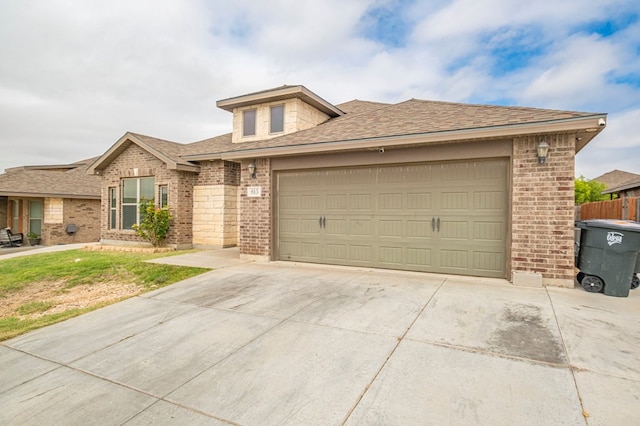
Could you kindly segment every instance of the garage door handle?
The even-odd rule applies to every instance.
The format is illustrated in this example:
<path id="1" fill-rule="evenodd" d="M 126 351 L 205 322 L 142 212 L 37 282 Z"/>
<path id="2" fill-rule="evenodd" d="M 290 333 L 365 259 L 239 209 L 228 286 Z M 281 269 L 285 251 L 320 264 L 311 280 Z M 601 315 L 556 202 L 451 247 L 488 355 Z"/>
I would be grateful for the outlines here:
<path id="1" fill-rule="evenodd" d="M 323 221 L 323 217 L 321 216 L 320 215 L 319 222 L 319 227 L 322 228 Z"/>
<path id="2" fill-rule="evenodd" d="M 326 217 L 323 216 L 322 219 L 322 228 L 326 228 Z"/>
<path id="3" fill-rule="evenodd" d="M 436 231 L 435 230 L 435 217 L 432 217 L 431 226 L 432 224 L 432 232 Z"/>
<path id="4" fill-rule="evenodd" d="M 440 232 L 440 217 L 438 217 L 437 220 L 437 231 Z"/>

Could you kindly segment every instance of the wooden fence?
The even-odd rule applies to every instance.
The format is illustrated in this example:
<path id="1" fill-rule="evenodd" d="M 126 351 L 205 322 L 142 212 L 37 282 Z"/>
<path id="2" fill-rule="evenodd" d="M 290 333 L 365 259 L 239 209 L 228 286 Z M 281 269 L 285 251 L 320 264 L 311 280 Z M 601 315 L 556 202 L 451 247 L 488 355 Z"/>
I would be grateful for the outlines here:
<path id="1" fill-rule="evenodd" d="M 640 197 L 626 197 L 612 200 L 588 203 L 576 207 L 576 220 L 599 219 L 616 219 L 640 221 Z"/>

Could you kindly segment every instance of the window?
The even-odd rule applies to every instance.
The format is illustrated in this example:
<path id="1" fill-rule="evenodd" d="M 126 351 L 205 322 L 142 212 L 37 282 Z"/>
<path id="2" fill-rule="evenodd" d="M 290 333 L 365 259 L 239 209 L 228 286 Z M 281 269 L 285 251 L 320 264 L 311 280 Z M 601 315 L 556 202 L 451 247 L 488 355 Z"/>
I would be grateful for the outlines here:
<path id="1" fill-rule="evenodd" d="M 248 110 L 243 111 L 243 136 L 254 136 L 256 133 L 256 109 Z"/>
<path id="2" fill-rule="evenodd" d="M 159 192 L 160 208 L 166 208 L 168 205 L 168 185 L 160 185 L 159 188 Z"/>
<path id="3" fill-rule="evenodd" d="M 116 229 L 117 211 L 117 191 L 115 187 L 110 187 L 109 190 L 109 229 Z"/>
<path id="4" fill-rule="evenodd" d="M 270 107 L 270 133 L 278 133 L 284 131 L 284 105 L 278 105 Z"/>
<path id="5" fill-rule="evenodd" d="M 145 177 L 143 178 L 133 178 L 123 179 L 122 184 L 122 204 L 121 225 L 122 229 L 132 229 L 132 225 L 136 223 L 140 223 L 140 216 L 139 205 L 141 201 L 155 200 L 154 191 L 154 177 Z"/>
<path id="6" fill-rule="evenodd" d="M 11 220 L 10 227 L 13 233 L 20 233 L 20 204 L 19 200 L 11 200 Z"/>
<path id="7" fill-rule="evenodd" d="M 29 201 L 29 232 L 37 234 L 39 237 L 42 233 L 43 206 L 41 199 L 36 201 Z"/>

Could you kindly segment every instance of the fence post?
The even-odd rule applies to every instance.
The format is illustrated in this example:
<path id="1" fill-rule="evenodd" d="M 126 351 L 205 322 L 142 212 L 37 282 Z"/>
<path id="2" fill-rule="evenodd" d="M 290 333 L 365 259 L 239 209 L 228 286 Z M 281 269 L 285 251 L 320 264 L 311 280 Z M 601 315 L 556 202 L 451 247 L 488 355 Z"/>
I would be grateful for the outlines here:
<path id="1" fill-rule="evenodd" d="M 622 199 L 622 215 L 621 219 L 624 220 L 629 220 L 629 199 L 630 198 L 626 197 Z"/>
<path id="2" fill-rule="evenodd" d="M 640 197 L 637 197 L 635 201 L 636 201 L 636 204 L 635 217 L 633 220 L 640 222 Z"/>

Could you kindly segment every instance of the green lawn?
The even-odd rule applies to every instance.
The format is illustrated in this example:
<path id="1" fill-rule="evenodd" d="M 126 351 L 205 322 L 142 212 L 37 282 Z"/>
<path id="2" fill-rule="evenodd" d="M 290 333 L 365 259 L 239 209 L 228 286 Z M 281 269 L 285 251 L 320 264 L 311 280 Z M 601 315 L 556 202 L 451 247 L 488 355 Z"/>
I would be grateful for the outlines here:
<path id="1" fill-rule="evenodd" d="M 117 286 L 133 286 L 137 294 L 163 287 L 207 271 L 208 269 L 148 263 L 145 260 L 186 253 L 181 251 L 167 253 L 149 254 L 118 252 L 72 250 L 0 260 L 0 302 L 5 306 L 20 304 L 7 312 L 0 311 L 0 340 L 5 340 L 31 330 L 70 318 L 129 297 L 121 297 L 79 308 L 66 309 L 62 312 L 46 313 L 56 306 L 55 297 L 61 294 L 70 294 L 102 285 L 108 285 L 117 292 Z"/>

